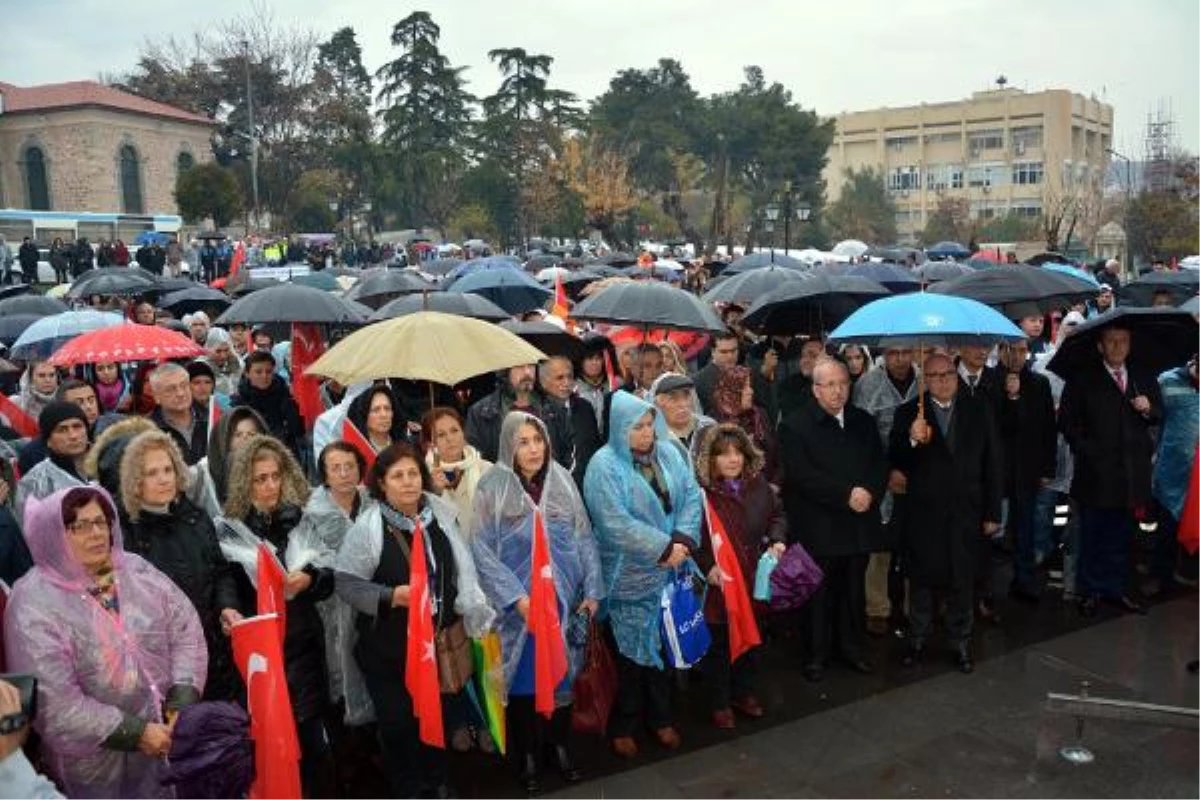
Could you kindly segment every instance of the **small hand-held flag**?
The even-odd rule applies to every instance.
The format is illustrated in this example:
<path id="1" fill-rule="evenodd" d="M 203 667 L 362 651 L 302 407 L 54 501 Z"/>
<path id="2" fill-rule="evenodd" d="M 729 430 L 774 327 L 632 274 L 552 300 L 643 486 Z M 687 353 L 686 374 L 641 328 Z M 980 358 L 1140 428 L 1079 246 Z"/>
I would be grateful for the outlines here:
<path id="1" fill-rule="evenodd" d="M 207 417 L 207 428 L 210 437 L 221 417 L 221 411 L 215 395 L 209 397 Z"/>
<path id="2" fill-rule="evenodd" d="M 254 743 L 255 761 L 255 777 L 248 796 L 261 800 L 302 797 L 299 768 L 300 751 L 286 678 L 280 622 L 274 614 L 244 619 L 233 625 L 230 634 L 234 658 L 246 686 L 247 707 L 251 721 L 250 736 Z"/>
<path id="3" fill-rule="evenodd" d="M 2 393 L 0 393 L 0 414 L 7 419 L 11 427 L 26 438 L 36 438 L 40 436 L 40 429 L 37 422 L 14 402 Z"/>
<path id="4" fill-rule="evenodd" d="M 724 600 L 729 630 L 730 652 L 731 662 L 736 661 L 744 652 L 761 643 L 761 638 L 735 549 L 715 508 L 706 495 L 705 500 L 710 539 L 715 562 L 721 573 L 721 589 Z"/>
<path id="5" fill-rule="evenodd" d="M 412 700 L 413 714 L 419 719 L 419 740 L 432 747 L 445 748 L 440 688 L 434 638 L 435 632 L 425 547 L 423 526 L 418 522 L 413 534 L 409 575 L 409 604 L 405 674 L 405 684 Z"/>
<path id="6" fill-rule="evenodd" d="M 376 458 L 376 452 L 366 435 L 361 432 L 348 416 L 343 420 L 342 433 L 342 438 L 356 449 L 365 459 L 368 472 L 372 467 Z"/>
<path id="7" fill-rule="evenodd" d="M 230 279 L 235 278 L 238 274 L 243 263 L 246 257 L 246 249 L 244 243 L 239 241 L 235 246 L 231 259 L 229 274 Z"/>
<path id="8" fill-rule="evenodd" d="M 565 289 L 562 282 L 561 272 L 556 272 L 555 277 L 555 290 L 554 301 L 551 309 L 550 314 L 562 320 L 568 332 L 573 333 L 574 329 L 573 323 L 569 319 L 569 303 Z"/>
<path id="9" fill-rule="evenodd" d="M 320 398 L 320 377 L 308 373 L 309 367 L 325 352 L 326 348 L 319 325 L 312 323 L 294 323 L 292 325 L 291 375 L 292 379 L 292 392 L 307 429 L 312 430 L 317 419 L 323 411 Z"/>
<path id="10" fill-rule="evenodd" d="M 285 593 L 286 573 L 277 556 L 265 542 L 259 542 L 256 563 L 257 571 L 256 578 L 257 588 L 256 611 L 258 615 L 277 614 L 280 627 L 280 640 L 284 639 L 286 628 L 286 597 Z"/>
<path id="11" fill-rule="evenodd" d="M 540 511 L 535 511 L 534 518 L 530 596 L 527 625 L 530 634 L 533 638 L 535 673 L 535 709 L 549 719 L 553 714 L 555 709 L 555 689 L 567 674 L 567 658 L 559 614 L 559 608 L 548 544 L 548 539 Z"/>

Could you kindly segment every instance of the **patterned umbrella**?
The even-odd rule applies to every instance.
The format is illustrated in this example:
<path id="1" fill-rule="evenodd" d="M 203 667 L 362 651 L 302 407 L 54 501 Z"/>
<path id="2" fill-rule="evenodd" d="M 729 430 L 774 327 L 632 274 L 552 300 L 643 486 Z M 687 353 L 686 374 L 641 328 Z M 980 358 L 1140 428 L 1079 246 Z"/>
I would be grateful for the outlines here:
<path id="1" fill-rule="evenodd" d="M 35 359 L 45 359 L 70 340 L 85 333 L 102 328 L 125 324 L 126 320 L 120 314 L 87 310 L 71 311 L 43 318 L 30 325 L 15 341 L 11 353 L 12 358 L 28 360 Z"/>
<path id="2" fill-rule="evenodd" d="M 110 362 L 155 361 L 202 356 L 207 352 L 190 338 L 174 331 L 155 325 L 145 325 L 128 322 L 121 325 L 98 329 L 72 339 L 59 349 L 48 361 L 55 366 L 69 366 Z"/>

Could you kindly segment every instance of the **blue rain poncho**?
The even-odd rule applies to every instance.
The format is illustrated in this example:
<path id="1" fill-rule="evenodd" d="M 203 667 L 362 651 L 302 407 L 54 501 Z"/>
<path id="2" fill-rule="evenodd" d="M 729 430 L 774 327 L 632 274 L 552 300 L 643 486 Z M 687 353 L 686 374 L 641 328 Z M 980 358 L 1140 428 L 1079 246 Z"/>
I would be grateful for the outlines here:
<path id="1" fill-rule="evenodd" d="M 671 572 L 658 563 L 675 533 L 698 545 L 703 500 L 695 477 L 680 449 L 669 442 L 665 422 L 652 405 L 622 390 L 612 396 L 607 444 L 598 451 L 589 464 L 584 483 L 584 497 L 589 510 L 600 555 L 606 595 L 606 608 L 619 650 L 626 657 L 640 665 L 662 668 L 659 622 L 661 594 Z M 666 486 L 670 501 L 668 510 L 635 466 L 628 435 L 636 421 L 649 412 L 655 416 L 655 442 L 651 459 Z"/>
<path id="2" fill-rule="evenodd" d="M 501 427 L 497 462 L 483 477 L 476 488 L 469 539 L 481 586 L 498 615 L 497 628 L 500 636 L 505 688 L 511 686 L 528 639 L 527 623 L 516 608 L 516 601 L 529 595 L 535 508 L 541 511 L 548 542 L 560 619 L 568 654 L 568 686 L 583 662 L 583 642 L 574 646 L 566 637 L 569 618 L 585 599 L 602 600 L 603 596 L 599 558 L 587 512 L 569 471 L 553 460 L 548 432 L 542 420 L 522 412 L 509 412 Z M 524 424 L 532 424 L 540 431 L 547 451 L 540 501 L 536 505 L 513 468 L 517 438 Z M 571 702 L 569 690 L 556 698 L 560 705 Z"/>
<path id="3" fill-rule="evenodd" d="M 1163 372 L 1158 379 L 1163 399 L 1164 411 L 1157 456 L 1152 477 L 1153 495 L 1177 521 L 1182 517 L 1200 426 L 1200 398 L 1185 366 Z"/>

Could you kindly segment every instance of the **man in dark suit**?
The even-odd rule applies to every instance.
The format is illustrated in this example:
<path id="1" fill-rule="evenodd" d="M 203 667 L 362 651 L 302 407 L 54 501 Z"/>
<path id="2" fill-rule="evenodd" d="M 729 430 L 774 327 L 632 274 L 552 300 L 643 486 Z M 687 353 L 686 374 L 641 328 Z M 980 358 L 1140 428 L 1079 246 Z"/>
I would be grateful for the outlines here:
<path id="1" fill-rule="evenodd" d="M 1003 369 L 1003 399 L 999 400 L 998 422 L 1003 458 L 1004 495 L 1008 506 L 1008 522 L 1015 539 L 1012 582 L 1009 591 L 1010 597 L 1027 602 L 1037 602 L 1040 590 L 1036 576 L 1036 503 L 1039 490 L 1051 483 L 1056 475 L 1057 423 L 1051 387 L 1048 378 L 1032 371 L 1027 342 L 1021 341 L 1000 345 L 999 359 Z"/>
<path id="2" fill-rule="evenodd" d="M 1144 613 L 1144 608 L 1127 594 L 1131 539 L 1134 535 L 1136 517 L 1151 505 L 1151 460 L 1155 450 L 1150 431 L 1162 417 L 1162 400 L 1156 376 L 1126 364 L 1131 348 L 1131 331 L 1110 325 L 1100 332 L 1099 359 L 1066 379 L 1060 404 L 1059 424 L 1075 458 L 1071 494 L 1080 508 L 1080 544 L 1077 591 L 1081 598 L 1080 609 L 1085 616 L 1094 615 L 1098 600 L 1109 602 L 1131 613 Z"/>
<path id="3" fill-rule="evenodd" d="M 910 503 L 901 545 L 909 558 L 911 638 L 903 663 L 911 665 L 922 658 L 932 628 L 935 591 L 946 594 L 946 625 L 957 665 L 964 674 L 974 670 L 970 643 L 973 627 L 973 584 L 976 547 L 980 536 L 992 536 L 999 528 L 1001 491 L 999 446 L 990 410 L 978 400 L 959 394 L 958 375 L 949 357 L 937 353 L 926 360 L 923 373 L 927 384 L 923 414 L 919 413 L 919 399 L 907 402 L 897 410 L 890 438 L 889 457 L 893 468 L 904 474 Z"/>
<path id="4" fill-rule="evenodd" d="M 554 356 L 540 363 L 538 369 L 540 388 L 547 403 L 556 403 L 565 408 L 574 447 L 571 470 L 578 486 L 582 487 L 583 478 L 592 456 L 603 445 L 592 404 L 574 393 L 573 388 L 575 384 L 573 365 L 570 359 L 562 356 Z"/>
<path id="5" fill-rule="evenodd" d="M 865 657 L 866 644 L 864 580 L 869 554 L 882 546 L 882 525 L 878 507 L 886 489 L 888 466 L 873 416 L 848 403 L 851 383 L 845 364 L 827 356 L 819 358 L 812 372 L 814 402 L 798 405 L 780 424 L 780 440 L 786 479 L 784 496 L 788 517 L 792 524 L 791 538 L 800 542 L 821 567 L 826 579 L 807 604 L 804 611 L 805 677 L 812 682 L 820 680 L 835 644 L 841 659 L 858 672 L 869 673 L 873 667 Z"/>

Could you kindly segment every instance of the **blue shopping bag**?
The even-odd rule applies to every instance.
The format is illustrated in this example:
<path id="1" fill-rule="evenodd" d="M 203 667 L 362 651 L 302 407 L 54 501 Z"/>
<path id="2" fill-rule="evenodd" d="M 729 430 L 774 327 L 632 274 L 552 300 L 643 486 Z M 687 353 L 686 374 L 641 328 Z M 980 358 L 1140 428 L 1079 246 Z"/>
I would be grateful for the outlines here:
<path id="1" fill-rule="evenodd" d="M 769 602 L 771 595 L 770 577 L 778 563 L 778 559 L 771 550 L 766 550 L 758 561 L 754 582 L 753 599 L 762 602 Z"/>
<path id="2" fill-rule="evenodd" d="M 676 669 L 686 669 L 697 663 L 706 653 L 711 643 L 711 638 L 704 616 L 704 603 L 707 585 L 691 561 L 673 572 L 662 593 L 661 606 L 661 633 L 668 660 Z"/>

